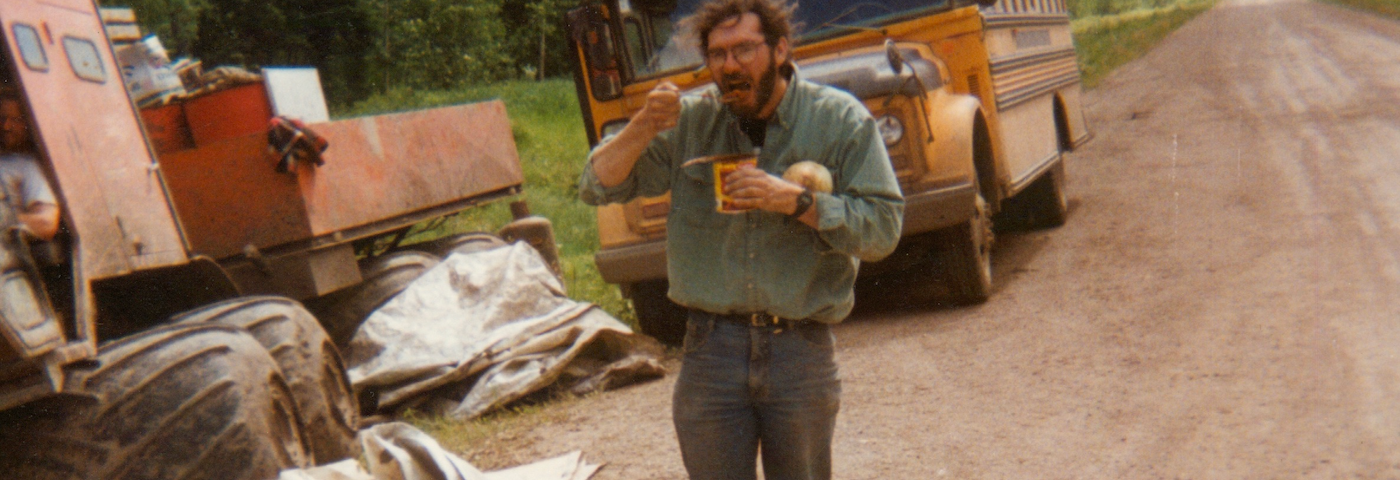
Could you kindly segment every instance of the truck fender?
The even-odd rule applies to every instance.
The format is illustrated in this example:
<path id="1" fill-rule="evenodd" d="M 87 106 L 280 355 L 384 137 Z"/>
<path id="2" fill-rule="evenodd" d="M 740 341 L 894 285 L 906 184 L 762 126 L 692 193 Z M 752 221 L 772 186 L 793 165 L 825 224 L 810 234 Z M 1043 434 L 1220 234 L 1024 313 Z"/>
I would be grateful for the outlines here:
<path id="1" fill-rule="evenodd" d="M 979 101 L 976 97 L 968 95 L 947 95 L 934 100 L 930 113 L 934 144 L 934 154 L 927 159 L 930 169 L 934 169 L 934 162 L 956 162 L 959 170 L 965 174 L 966 182 L 971 183 L 975 178 L 978 182 L 984 198 L 994 210 L 1000 199 L 999 176 L 991 149 L 986 120 Z M 977 141 L 983 142 L 982 151 L 978 151 Z"/>

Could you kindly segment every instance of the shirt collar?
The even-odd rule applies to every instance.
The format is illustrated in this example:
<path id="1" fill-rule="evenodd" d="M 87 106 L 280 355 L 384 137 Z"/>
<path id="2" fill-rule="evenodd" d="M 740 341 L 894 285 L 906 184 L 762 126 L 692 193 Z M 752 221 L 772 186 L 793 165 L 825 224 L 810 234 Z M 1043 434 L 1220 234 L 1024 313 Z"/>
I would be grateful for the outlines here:
<path id="1" fill-rule="evenodd" d="M 800 78 L 796 65 L 791 62 L 787 62 L 779 67 L 779 75 L 784 75 L 788 79 L 785 93 L 774 113 L 774 117 L 769 121 L 789 130 L 790 124 L 789 119 L 795 119 L 799 113 L 799 102 L 796 96 L 798 89 L 796 88 Z"/>

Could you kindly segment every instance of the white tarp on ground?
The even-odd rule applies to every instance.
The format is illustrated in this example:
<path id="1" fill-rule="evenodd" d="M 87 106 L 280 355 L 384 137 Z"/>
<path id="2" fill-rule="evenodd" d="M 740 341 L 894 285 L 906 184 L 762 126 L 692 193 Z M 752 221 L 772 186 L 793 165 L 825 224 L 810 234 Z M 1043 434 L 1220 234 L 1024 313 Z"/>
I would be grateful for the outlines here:
<path id="1" fill-rule="evenodd" d="M 446 450 L 429 435 L 407 424 L 396 422 L 378 425 L 360 432 L 358 439 L 363 449 L 363 461 L 367 469 L 354 459 L 308 469 L 290 470 L 280 473 L 278 480 L 588 480 L 600 469 L 602 465 L 592 465 L 582 460 L 581 452 L 576 451 L 550 459 L 510 469 L 484 473 L 460 457 Z"/>
<path id="2" fill-rule="evenodd" d="M 522 241 L 511 245 L 468 254 L 453 253 L 368 317 L 352 339 L 346 353 L 350 380 L 357 391 L 368 389 L 377 393 L 379 408 L 413 405 L 457 418 L 471 418 L 561 380 L 569 380 L 576 391 L 622 385 L 639 379 L 659 377 L 664 373 L 657 348 L 648 347 L 625 325 L 591 304 L 576 302 L 564 296 L 564 288 L 535 250 Z M 459 388 L 444 388 L 472 380 L 464 396 Z"/>

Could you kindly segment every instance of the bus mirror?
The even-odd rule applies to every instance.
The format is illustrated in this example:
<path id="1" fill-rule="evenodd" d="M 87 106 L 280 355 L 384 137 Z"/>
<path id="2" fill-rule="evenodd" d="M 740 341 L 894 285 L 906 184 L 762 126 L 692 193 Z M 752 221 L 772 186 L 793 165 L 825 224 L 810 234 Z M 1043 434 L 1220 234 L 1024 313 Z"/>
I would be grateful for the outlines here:
<path id="1" fill-rule="evenodd" d="M 897 75 L 902 74 L 905 62 L 902 55 L 897 48 L 895 42 L 891 39 L 885 39 L 885 48 L 887 59 L 893 72 Z"/>
<path id="2" fill-rule="evenodd" d="M 614 43 L 610 25 L 606 18 L 595 6 L 584 6 L 569 11 L 567 17 L 572 38 L 581 49 L 586 59 L 588 80 L 594 97 L 600 100 L 611 100 L 621 95 L 620 59 Z"/>

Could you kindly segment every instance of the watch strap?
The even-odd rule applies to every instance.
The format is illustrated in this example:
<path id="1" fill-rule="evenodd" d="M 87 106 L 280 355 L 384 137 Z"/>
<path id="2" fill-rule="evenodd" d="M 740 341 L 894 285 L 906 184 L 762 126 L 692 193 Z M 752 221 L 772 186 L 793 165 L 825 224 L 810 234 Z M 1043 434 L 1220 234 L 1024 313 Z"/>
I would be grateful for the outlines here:
<path id="1" fill-rule="evenodd" d="M 796 209 L 787 217 L 794 219 L 801 217 L 806 211 L 813 207 L 815 200 L 813 193 L 809 189 L 804 189 L 802 193 L 799 194 L 796 200 Z"/>

